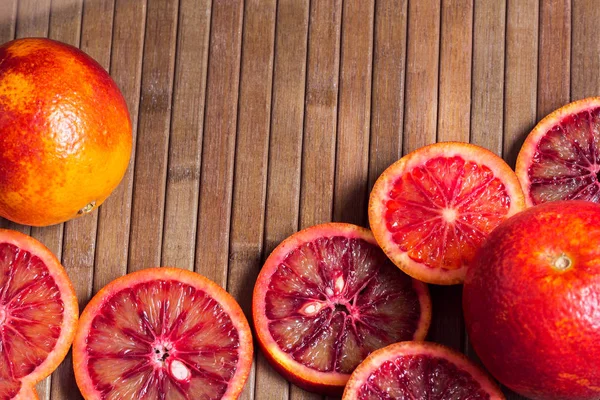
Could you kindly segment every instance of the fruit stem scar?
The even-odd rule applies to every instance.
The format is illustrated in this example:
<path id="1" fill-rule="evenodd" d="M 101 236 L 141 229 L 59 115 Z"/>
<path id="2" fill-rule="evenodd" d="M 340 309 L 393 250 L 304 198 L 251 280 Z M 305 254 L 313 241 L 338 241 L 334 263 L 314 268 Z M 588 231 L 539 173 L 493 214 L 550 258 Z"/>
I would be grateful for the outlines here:
<path id="1" fill-rule="evenodd" d="M 172 376 L 178 381 L 186 381 L 190 379 L 191 373 L 188 367 L 184 363 L 179 360 L 173 360 L 170 364 L 169 370 Z"/>
<path id="2" fill-rule="evenodd" d="M 96 201 L 93 201 L 89 203 L 77 212 L 80 215 L 88 213 L 93 210 L 96 204 Z"/>
<path id="3" fill-rule="evenodd" d="M 554 260 L 552 264 L 553 268 L 560 271 L 564 271 L 570 268 L 572 264 L 572 262 L 570 258 L 563 253 Z"/>

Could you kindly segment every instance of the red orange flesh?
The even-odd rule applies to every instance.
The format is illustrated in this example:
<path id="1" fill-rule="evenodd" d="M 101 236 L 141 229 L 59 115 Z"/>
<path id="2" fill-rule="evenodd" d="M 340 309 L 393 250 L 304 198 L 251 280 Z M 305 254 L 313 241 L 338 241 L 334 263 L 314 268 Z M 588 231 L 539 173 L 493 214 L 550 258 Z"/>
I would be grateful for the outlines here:
<path id="1" fill-rule="evenodd" d="M 485 373 L 463 355 L 443 346 L 434 343 L 409 341 L 390 345 L 371 354 L 353 373 L 345 389 L 343 400 L 393 400 L 416 399 L 441 400 L 501 400 L 505 398 L 499 389 Z"/>
<path id="2" fill-rule="evenodd" d="M 267 259 L 258 278 L 253 295 L 253 316 L 257 339 L 267 358 L 278 371 L 295 384 L 308 390 L 323 393 L 340 394 L 352 371 L 370 352 L 400 340 L 424 339 L 430 323 L 431 305 L 426 285 L 409 277 L 397 269 L 385 256 L 368 230 L 351 224 L 329 223 L 308 228 L 293 235 L 281 243 Z"/>
<path id="3" fill-rule="evenodd" d="M 528 205 L 535 205 L 550 201 L 565 200 L 586 200 L 600 203 L 600 96 L 576 101 L 566 105 L 553 112 L 540 121 L 527 137 L 518 155 L 516 166 L 516 172 L 522 185 Z"/>
<path id="4" fill-rule="evenodd" d="M 74 290 L 63 267 L 49 250 L 36 240 L 19 232 L 7 230 L 0 230 L 0 399 L 33 399 L 37 397 L 33 386 L 54 371 L 67 354 L 74 336 L 78 315 L 78 306 Z"/>
<path id="5" fill-rule="evenodd" d="M 144 398 L 176 400 L 183 399 L 237 399 L 249 374 L 252 361 L 252 339 L 248 324 L 239 306 L 231 296 L 216 284 L 196 273 L 175 268 L 153 268 L 136 272 L 117 279 L 101 290 L 90 302 L 82 314 L 73 347 L 73 361 L 76 381 L 85 399 L 133 399 Z"/>
<path id="6" fill-rule="evenodd" d="M 446 142 L 426 146 L 403 157 L 383 172 L 376 182 L 370 196 L 369 207 L 369 222 L 376 240 L 390 259 L 407 274 L 425 282 L 439 284 L 454 284 L 463 282 L 466 269 L 478 248 L 489 234 L 500 222 L 524 208 L 523 194 L 515 174 L 502 159 L 484 148 L 466 143 Z"/>
<path id="7" fill-rule="evenodd" d="M 600 398 L 600 246 L 600 205 L 584 201 L 555 201 L 532 207 L 506 221 L 493 231 L 485 245 L 481 248 L 468 272 L 463 291 L 463 303 L 466 325 L 473 347 L 486 367 L 499 381 L 515 391 L 531 399 L 591 400 Z"/>

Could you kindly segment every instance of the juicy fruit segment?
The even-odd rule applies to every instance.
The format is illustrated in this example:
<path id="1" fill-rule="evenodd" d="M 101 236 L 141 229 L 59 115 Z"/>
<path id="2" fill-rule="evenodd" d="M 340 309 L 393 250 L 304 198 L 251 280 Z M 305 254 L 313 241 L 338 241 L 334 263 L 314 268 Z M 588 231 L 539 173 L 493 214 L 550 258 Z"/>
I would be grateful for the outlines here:
<path id="1" fill-rule="evenodd" d="M 39 243 L 20 233 L 0 229 L 0 399 L 12 399 L 18 396 L 33 396 L 33 385 L 51 373 L 65 356 L 72 340 L 77 314 L 75 296 L 58 261 Z M 35 249 L 43 254 L 34 254 Z M 64 274 L 60 278 L 57 274 Z"/>
<path id="2" fill-rule="evenodd" d="M 399 399 L 462 400 L 480 400 L 503 399 L 502 395 L 485 374 L 463 356 L 442 346 L 430 343 L 405 342 L 391 345 L 375 352 L 360 365 L 350 379 L 344 394 L 343 400 L 392 400 Z"/>
<path id="3" fill-rule="evenodd" d="M 585 99 L 565 106 L 546 117 L 536 126 L 522 147 L 517 164 L 517 173 L 522 181 L 529 202 L 534 205 L 550 201 L 565 200 L 586 200 L 598 203 L 600 199 L 600 99 Z"/>
<path id="4" fill-rule="evenodd" d="M 386 227 L 391 232 L 393 241 L 413 260 L 432 268 L 457 269 L 468 263 L 489 232 L 505 218 L 510 208 L 511 199 L 504 185 L 488 167 L 455 156 L 450 158 L 440 157 L 430 159 L 397 179 L 393 184 L 386 202 Z"/>
<path id="5" fill-rule="evenodd" d="M 79 332 L 74 357 L 75 369 L 82 392 L 87 399 L 121 399 L 125 398 L 172 399 L 211 399 L 234 398 L 241 389 L 246 378 L 252 359 L 251 339 L 248 326 L 238 306 L 234 306 L 235 312 L 231 314 L 224 303 L 233 301 L 225 291 L 219 289 L 219 296 L 226 295 L 228 299 L 219 299 L 205 289 L 177 279 L 176 272 L 170 276 L 161 276 L 162 268 L 148 274 L 156 274 L 157 278 L 127 285 L 113 292 L 109 289 L 99 307 L 93 306 L 94 315 L 86 315 L 86 326 Z"/>
<path id="6" fill-rule="evenodd" d="M 310 228 L 297 234 L 305 237 L 294 243 L 283 242 L 267 261 L 255 288 L 254 301 L 254 320 L 260 342 L 286 376 L 300 386 L 315 391 L 322 391 L 315 386 L 330 384 L 338 392 L 356 366 L 372 351 L 398 341 L 424 338 L 429 325 L 430 304 L 426 287 L 398 270 L 375 244 L 373 239 L 364 228 L 351 238 L 344 230 L 353 229 L 347 224 L 328 224 Z"/>
<path id="7" fill-rule="evenodd" d="M 466 268 L 489 233 L 506 218 L 523 208 L 523 196 L 515 175 L 501 159 L 487 150 L 464 143 L 438 143 L 421 149 L 406 156 L 390 167 L 381 175 L 372 191 L 369 208 L 369 220 L 377 241 L 396 265 L 412 276 L 430 283 L 445 284 L 461 283 Z"/>

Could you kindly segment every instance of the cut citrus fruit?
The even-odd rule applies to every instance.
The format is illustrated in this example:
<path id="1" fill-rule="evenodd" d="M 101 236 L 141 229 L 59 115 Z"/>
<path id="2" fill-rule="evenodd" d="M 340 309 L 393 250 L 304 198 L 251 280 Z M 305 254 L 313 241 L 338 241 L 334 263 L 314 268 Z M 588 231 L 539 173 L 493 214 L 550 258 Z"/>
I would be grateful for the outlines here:
<path id="1" fill-rule="evenodd" d="M 390 259 L 401 269 L 415 278 L 430 283 L 447 285 L 461 283 L 464 279 L 467 266 L 486 237 L 498 224 L 525 207 L 524 197 L 516 175 L 502 159 L 488 150 L 468 143 L 446 142 L 426 146 L 403 157 L 383 172 L 376 182 L 370 196 L 369 209 L 369 222 L 376 240 Z"/>
<path id="2" fill-rule="evenodd" d="M 75 292 L 63 267 L 52 253 L 42 244 L 36 240 L 19 232 L 1 229 L 0 234 L 0 399 L 36 399 L 34 385 L 54 371 L 67 354 L 73 340 L 78 316 L 78 306 Z"/>
<path id="3" fill-rule="evenodd" d="M 306 390 L 329 394 L 340 394 L 352 371 L 372 351 L 401 340 L 422 340 L 426 336 L 431 318 L 431 304 L 427 286 L 403 273 L 392 264 L 377 245 L 370 231 L 354 225 L 341 223 L 329 223 L 311 227 L 292 235 L 280 244 L 267 259 L 258 277 L 253 296 L 253 316 L 258 342 L 274 367 L 289 380 Z"/>
<path id="4" fill-rule="evenodd" d="M 522 146 L 517 159 L 516 172 L 524 191 L 527 204 L 534 205 L 550 201 L 563 200 L 586 200 L 600 203 L 600 97 L 581 100 L 565 105 L 542 119 L 529 134 Z"/>
<path id="5" fill-rule="evenodd" d="M 390 345 L 373 353 L 356 368 L 347 385 L 342 400 L 393 400 L 416 399 L 443 400 L 500 400 L 505 398 L 493 381 L 478 367 L 461 354 L 438 344 L 426 342 L 414 342 L 409 341 Z"/>
<path id="6" fill-rule="evenodd" d="M 225 290 L 201 275 L 177 268 L 151 268 L 126 275 L 110 283 L 94 296 L 82 314 L 73 346 L 73 361 L 76 380 L 84 399 L 143 399 L 188 400 L 236 399 L 241 391 L 250 371 L 253 350 L 250 329 L 239 305 Z"/>

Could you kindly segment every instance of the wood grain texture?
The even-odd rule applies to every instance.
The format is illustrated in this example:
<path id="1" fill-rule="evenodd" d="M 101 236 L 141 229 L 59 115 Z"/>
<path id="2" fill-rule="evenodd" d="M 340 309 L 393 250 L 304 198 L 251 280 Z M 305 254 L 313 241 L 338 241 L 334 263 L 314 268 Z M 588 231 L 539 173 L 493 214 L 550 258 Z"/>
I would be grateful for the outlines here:
<path id="1" fill-rule="evenodd" d="M 505 34 L 506 16 L 506 2 L 499 0 L 482 0 L 474 2 L 473 60 L 472 68 L 471 142 L 484 147 L 500 155 L 502 154 L 503 144 L 503 115 L 504 81 Z"/>
<path id="2" fill-rule="evenodd" d="M 74 45 L 79 48 L 79 41 L 81 32 L 82 16 L 83 0 L 52 0 L 51 4 L 49 34 L 50 38 Z M 98 2 L 88 1 L 94 5 Z M 112 35 L 112 29 L 107 34 Z M 112 21 L 108 27 L 112 28 Z M 110 43 L 108 48 L 110 51 Z M 111 4 L 115 1 L 110 1 Z"/>
<path id="3" fill-rule="evenodd" d="M 342 2 L 337 0 L 325 2 L 312 2 L 310 12 L 310 21 L 308 37 L 308 53 L 306 79 L 306 86 L 301 186 L 300 197 L 300 229 L 317 224 L 328 222 L 332 220 L 336 151 L 336 141 L 339 87 L 341 27 L 342 19 Z"/>
<path id="4" fill-rule="evenodd" d="M 243 11 L 243 1 L 213 2 L 212 22 L 210 46 L 206 108 L 202 154 L 202 165 L 196 259 L 196 271 L 213 280 L 223 287 L 226 287 L 229 244 L 233 167 L 236 136 L 236 126 L 239 83 Z"/>
<path id="5" fill-rule="evenodd" d="M 597 73 L 600 67 L 600 60 L 598 56 L 600 53 L 600 30 L 597 23 L 600 19 L 600 8 L 595 0 L 572 0 L 572 47 L 571 54 L 572 58 L 571 65 L 571 101 L 593 96 L 598 96 L 600 93 L 600 74 Z"/>
<path id="6" fill-rule="evenodd" d="M 165 211 L 162 248 L 161 265 L 169 265 L 192 270 L 194 267 L 195 241 L 191 239 L 196 237 L 202 144 L 208 54 L 210 30 L 211 1 L 184 0 L 180 2 L 177 48 L 175 64 L 175 76 L 168 158 Z"/>
<path id="7" fill-rule="evenodd" d="M 365 0 L 360 2 L 343 2 L 343 10 L 340 79 L 336 164 L 333 217 L 336 221 L 367 225 L 367 197 L 368 161 L 371 97 L 374 11 L 374 1 Z"/>
<path id="8" fill-rule="evenodd" d="M 437 125 L 439 57 L 440 23 L 441 6 L 439 1 L 430 0 L 414 1 L 408 3 L 408 29 L 406 69 L 405 111 L 403 150 L 404 154 L 411 152 L 421 147 L 435 142 Z"/>
<path id="9" fill-rule="evenodd" d="M 16 33 L 16 38 L 35 37 L 48 37 L 49 21 L 51 4 L 51 0 L 19 0 L 17 10 Z"/>
<path id="10" fill-rule="evenodd" d="M 471 79 L 472 46 L 473 26 L 473 0 L 443 0 L 442 5 L 440 47 L 439 88 L 437 127 L 437 141 L 459 141 L 468 142 L 470 135 Z"/>
<path id="11" fill-rule="evenodd" d="M 161 259 L 160 252 L 161 248 L 164 210 L 168 144 L 171 118 L 174 62 L 178 8 L 178 0 L 148 0 L 146 30 L 145 35 L 138 132 L 137 137 L 130 242 L 128 267 L 129 271 L 159 266 Z"/>
<path id="12" fill-rule="evenodd" d="M 2 4 L 3 6 L 0 10 L 0 44 L 7 42 L 14 39 L 15 35 L 15 31 L 17 14 L 17 10 L 18 0 L 5 0 Z"/>
<path id="13" fill-rule="evenodd" d="M 299 217 L 300 176 L 303 129 L 309 10 L 309 0 L 280 0 L 278 4 L 275 37 L 275 51 L 273 79 L 271 129 L 269 145 L 269 159 L 265 222 L 264 246 L 263 253 L 265 257 L 285 238 L 297 231 Z M 257 358 L 255 399 L 289 399 L 289 383 L 269 366 L 263 355 L 259 353 Z"/>
<path id="14" fill-rule="evenodd" d="M 404 112 L 404 100 L 406 56 L 408 0 L 397 0 L 385 2 L 379 1 L 375 2 L 375 24 L 374 39 L 372 99 L 369 161 L 369 191 L 382 172 L 402 155 Z"/>
<path id="15" fill-rule="evenodd" d="M 505 85 L 504 108 L 504 142 L 503 147 L 505 160 L 514 168 L 518 152 L 526 136 L 536 122 L 536 104 L 538 81 L 538 59 L 541 61 L 541 52 L 538 57 L 538 2 L 533 0 L 525 1 L 512 1 L 508 3 L 507 8 Z"/>
<path id="16" fill-rule="evenodd" d="M 232 208 L 229 258 L 228 291 L 238 300 L 247 318 L 251 320 L 251 307 L 253 286 L 248 282 L 254 282 L 262 266 L 263 252 L 264 223 L 270 125 L 276 12 L 277 4 L 275 0 L 250 0 L 245 3 L 243 40 L 238 108 L 238 116 Z M 249 400 L 254 399 L 256 364 L 254 364 L 249 378 L 239 400 Z"/>
<path id="17" fill-rule="evenodd" d="M 137 133 L 141 80 L 142 60 L 146 15 L 146 1 L 115 0 L 110 72 L 112 77 L 121 91 L 127 103 L 132 122 L 133 148 L 130 163 L 123 179 L 117 188 L 99 209 L 93 290 L 94 294 L 115 278 L 124 275 L 127 271 L 133 180 L 133 173 L 135 157 L 135 148 Z"/>
<path id="18" fill-rule="evenodd" d="M 539 41 L 539 59 L 537 101 L 537 116 L 538 120 L 556 109 L 569 102 L 570 98 L 571 32 L 571 0 L 540 0 Z"/>

